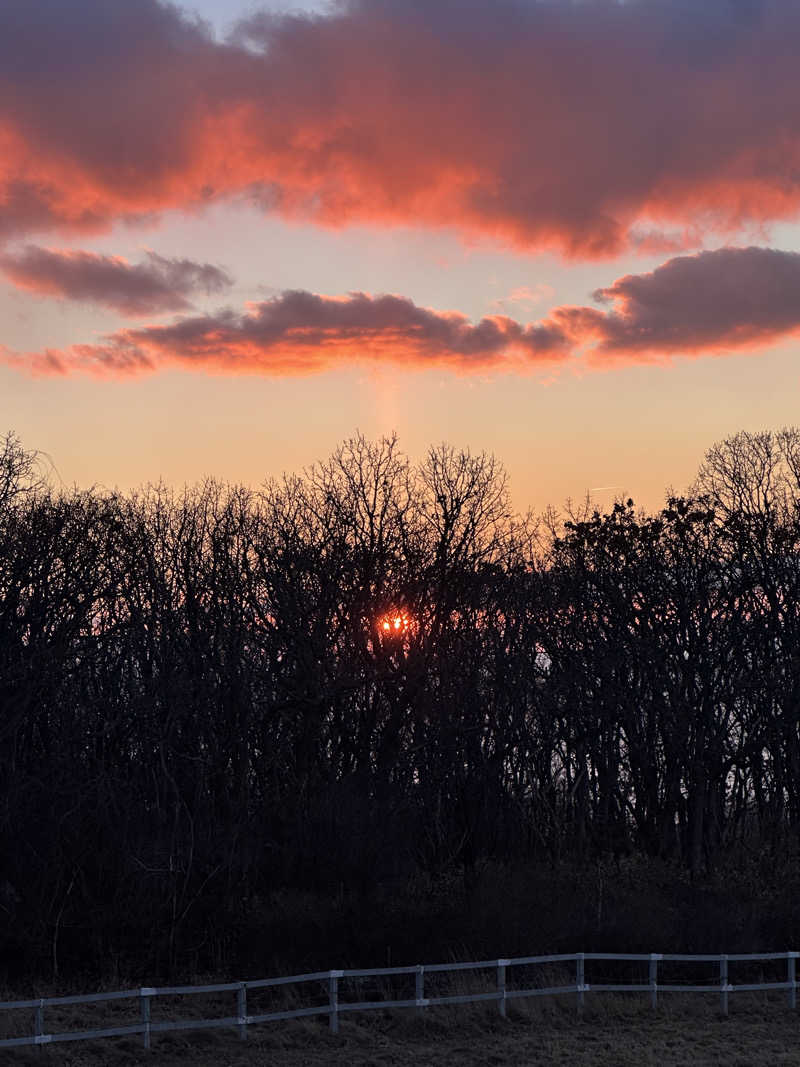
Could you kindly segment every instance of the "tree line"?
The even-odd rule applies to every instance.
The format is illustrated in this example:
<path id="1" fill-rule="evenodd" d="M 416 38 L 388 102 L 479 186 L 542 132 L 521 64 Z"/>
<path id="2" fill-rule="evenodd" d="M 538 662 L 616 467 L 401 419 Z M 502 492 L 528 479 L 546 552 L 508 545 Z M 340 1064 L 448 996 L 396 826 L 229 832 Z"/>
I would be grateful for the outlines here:
<path id="1" fill-rule="evenodd" d="M 515 516 L 501 464 L 442 444 L 413 465 L 391 437 L 372 442 L 358 435 L 307 471 L 253 489 L 210 481 L 180 491 L 159 485 L 130 493 L 54 488 L 37 457 L 11 433 L 0 441 L 0 959 L 9 972 L 25 963 L 57 978 L 66 960 L 137 959 L 158 970 L 176 970 L 194 951 L 219 969 L 231 963 L 239 918 L 260 908 L 274 890 L 369 893 L 378 885 L 457 871 L 467 887 L 483 863 L 589 863 L 599 856 L 656 856 L 697 877 L 739 848 L 780 855 L 796 848 L 800 823 L 800 429 L 739 434 L 709 449 L 693 486 L 650 515 L 621 500 L 602 513 L 589 503 L 565 516 Z"/>

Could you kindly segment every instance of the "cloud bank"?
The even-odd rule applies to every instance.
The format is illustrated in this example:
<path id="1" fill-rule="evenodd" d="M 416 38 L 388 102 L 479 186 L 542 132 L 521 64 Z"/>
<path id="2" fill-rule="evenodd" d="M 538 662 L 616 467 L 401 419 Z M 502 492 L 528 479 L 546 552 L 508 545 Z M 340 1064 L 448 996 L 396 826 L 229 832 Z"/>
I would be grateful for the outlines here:
<path id="1" fill-rule="evenodd" d="M 185 259 L 167 258 L 148 251 L 144 262 L 133 265 L 119 257 L 110 257 L 82 251 L 58 251 L 31 245 L 16 253 L 0 255 L 0 270 L 16 285 L 34 292 L 102 305 L 132 316 L 189 309 L 192 305 L 188 297 L 194 292 L 217 293 L 233 284 L 230 276 L 218 267 Z"/>
<path id="2" fill-rule="evenodd" d="M 388 362 L 413 369 L 440 367 L 463 373 L 557 363 L 565 354 L 566 339 L 559 329 L 543 325 L 524 326 L 505 316 L 486 317 L 473 325 L 464 315 L 421 308 L 408 299 L 390 295 L 372 296 L 359 292 L 343 297 L 322 296 L 302 291 L 288 291 L 275 298 L 250 306 L 244 314 L 225 309 L 217 314 L 186 317 L 172 324 L 123 329 L 105 338 L 100 344 L 78 344 L 62 351 L 50 350 L 27 357 L 7 355 L 7 362 L 43 374 L 82 372 L 104 377 L 125 376 L 171 366 L 229 374 L 301 375 L 359 363 Z"/>
<path id="3" fill-rule="evenodd" d="M 564 0 L 354 0 L 337 4 L 329 15 L 253 16 L 224 44 L 209 37 L 201 24 L 154 0 L 6 0 L 0 7 L 0 238 L 42 231 L 102 229 L 117 219 L 143 217 L 231 196 L 247 196 L 269 211 L 334 227 L 352 223 L 445 226 L 531 248 L 552 247 L 570 256 L 603 257 L 629 249 L 680 249 L 696 245 L 699 236 L 796 217 L 800 206 L 800 95 L 797 91 L 800 7 L 791 0 L 711 0 L 695 5 L 658 0 L 568 2 Z"/>
<path id="4" fill-rule="evenodd" d="M 667 360 L 675 356 L 697 356 L 760 348 L 800 331 L 800 254 L 753 247 L 731 248 L 674 258 L 652 272 L 625 276 L 593 294 L 610 308 L 568 305 L 555 307 L 540 321 L 526 325 L 504 315 L 487 316 L 474 325 L 463 314 L 423 308 L 400 296 L 353 293 L 340 298 L 293 290 L 249 307 L 242 313 L 231 310 L 181 318 L 171 324 L 122 329 L 98 342 L 25 355 L 5 352 L 6 363 L 37 374 L 83 373 L 116 378 L 175 366 L 214 373 L 295 376 L 361 364 L 387 363 L 406 369 L 442 368 L 459 374 L 555 369 L 576 358 L 591 367 Z"/>

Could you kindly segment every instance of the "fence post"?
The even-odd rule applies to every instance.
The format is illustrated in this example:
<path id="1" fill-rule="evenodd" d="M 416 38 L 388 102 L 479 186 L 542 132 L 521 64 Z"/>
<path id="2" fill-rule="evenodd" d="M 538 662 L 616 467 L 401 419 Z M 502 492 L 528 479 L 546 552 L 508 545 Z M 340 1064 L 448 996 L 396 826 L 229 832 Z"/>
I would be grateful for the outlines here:
<path id="1" fill-rule="evenodd" d="M 649 981 L 651 993 L 651 1005 L 653 1009 L 657 1008 L 658 999 L 657 982 L 658 961 L 662 958 L 661 954 L 651 953 L 649 963 Z"/>
<path id="2" fill-rule="evenodd" d="M 42 1038 L 44 1034 L 44 1000 L 40 999 L 35 1011 L 35 1038 L 40 1039 Z M 42 1045 L 41 1039 L 36 1043 Z"/>
<path id="3" fill-rule="evenodd" d="M 339 970 L 331 970 L 329 973 L 329 1013 L 330 1031 L 337 1035 L 339 1031 L 338 997 L 338 979 L 343 976 L 343 971 Z"/>
<path id="4" fill-rule="evenodd" d="M 720 955 L 720 978 L 721 1000 L 721 1010 L 723 1015 L 728 1015 L 728 959 L 727 955 Z"/>
<path id="5" fill-rule="evenodd" d="M 787 979 L 792 985 L 787 992 L 788 1005 L 792 1009 L 796 1009 L 797 1005 L 796 963 L 798 953 L 794 951 L 788 952 L 787 967 L 788 972 Z"/>
<path id="6" fill-rule="evenodd" d="M 237 991 L 237 1010 L 239 1038 L 243 1041 L 247 1040 L 247 988 L 245 982 L 241 982 Z"/>
<path id="7" fill-rule="evenodd" d="M 576 957 L 576 983 L 578 988 L 577 999 L 577 1003 L 578 1013 L 582 1012 L 584 1005 L 585 966 L 585 953 L 579 953 Z"/>
<path id="8" fill-rule="evenodd" d="M 506 998 L 506 967 L 509 960 L 502 959 L 498 959 L 497 964 L 497 988 L 499 996 L 498 1003 L 498 1007 L 501 1017 L 506 1018 L 507 1003 Z"/>
<path id="9" fill-rule="evenodd" d="M 417 965 L 415 976 L 415 990 L 416 1012 L 419 1017 L 423 1014 L 424 1002 L 424 965 Z"/>
<path id="10" fill-rule="evenodd" d="M 151 1011 L 150 998 L 155 992 L 154 988 L 144 987 L 140 989 L 141 1018 L 144 1026 L 143 1037 L 143 1042 L 144 1048 L 149 1050 L 151 1046 L 151 1033 L 150 1029 Z"/>

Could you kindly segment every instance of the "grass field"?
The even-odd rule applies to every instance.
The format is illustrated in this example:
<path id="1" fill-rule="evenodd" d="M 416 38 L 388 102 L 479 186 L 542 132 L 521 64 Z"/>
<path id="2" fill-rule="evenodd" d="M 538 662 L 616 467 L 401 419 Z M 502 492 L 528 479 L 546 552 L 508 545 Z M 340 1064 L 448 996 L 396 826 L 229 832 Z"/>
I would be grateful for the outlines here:
<path id="1" fill-rule="evenodd" d="M 733 1002 L 730 1017 L 722 1018 L 710 1004 L 700 1005 L 682 997 L 666 1002 L 654 1013 L 641 1004 L 618 997 L 590 998 L 581 1019 L 563 1003 L 510 1009 L 506 1022 L 488 1008 L 434 1009 L 421 1019 L 408 1012 L 342 1020 L 339 1036 L 331 1035 L 322 1021 L 254 1026 L 246 1044 L 223 1032 L 154 1036 L 152 1051 L 146 1053 L 135 1039 L 47 1047 L 5 1053 L 2 1063 L 43 1067 L 129 1067 L 146 1063 L 154 1067 L 322 1067 L 326 1065 L 362 1067 L 413 1064 L 420 1067 L 446 1065 L 512 1067 L 650 1067 L 768 1067 L 800 1064 L 800 1014 L 792 1013 L 778 998 Z"/>

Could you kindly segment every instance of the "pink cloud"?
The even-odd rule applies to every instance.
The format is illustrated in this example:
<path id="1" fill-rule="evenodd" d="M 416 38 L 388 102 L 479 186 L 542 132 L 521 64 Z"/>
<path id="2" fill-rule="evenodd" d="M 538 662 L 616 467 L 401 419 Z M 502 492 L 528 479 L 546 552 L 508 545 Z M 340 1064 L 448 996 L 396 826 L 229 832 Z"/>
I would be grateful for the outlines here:
<path id="1" fill-rule="evenodd" d="M 493 306 L 502 311 L 512 307 L 524 308 L 540 304 L 552 298 L 555 291 L 551 285 L 544 283 L 540 283 L 534 286 L 517 286 L 506 296 L 493 301 Z"/>
<path id="2" fill-rule="evenodd" d="M 218 197 L 247 195 L 270 211 L 331 226 L 355 223 L 443 226 L 496 237 L 523 248 L 554 247 L 577 257 L 611 256 L 626 248 L 683 249 L 705 234 L 795 217 L 800 209 L 800 100 L 795 60 L 800 42 L 800 8 L 787 0 L 711 0 L 692 6 L 665 0 L 465 3 L 461 0 L 350 0 L 323 16 L 256 16 L 241 25 L 236 39 L 219 44 L 181 13 L 151 0 L 78 0 L 66 5 L 34 0 L 7 0 L 0 8 L 0 236 L 61 228 L 92 231 L 120 218 L 197 205 Z"/>
<path id="3" fill-rule="evenodd" d="M 94 344 L 75 344 L 65 349 L 26 354 L 4 352 L 5 363 L 36 374 L 86 373 L 106 377 L 122 377 L 176 366 L 211 373 L 293 376 L 356 365 L 386 365 L 409 369 L 440 368 L 462 374 L 496 372 L 526 373 L 535 368 L 555 370 L 580 357 L 592 368 L 746 350 L 754 351 L 800 331 L 800 254 L 753 247 L 724 249 L 671 259 L 650 273 L 624 276 L 593 295 L 609 307 L 559 305 L 537 322 L 525 324 L 504 315 L 487 316 L 474 325 L 464 314 L 423 309 L 404 297 L 353 293 L 340 298 L 293 290 L 249 307 L 242 313 L 229 310 L 181 318 L 171 324 L 122 329 Z"/>
<path id="4" fill-rule="evenodd" d="M 232 284 L 231 278 L 218 267 L 185 259 L 166 258 L 148 251 L 144 261 L 133 265 L 119 257 L 110 257 L 82 251 L 51 250 L 29 245 L 18 253 L 0 255 L 0 270 L 16 285 L 34 292 L 103 305 L 130 315 L 154 314 L 165 311 L 184 310 L 192 306 L 188 298 L 193 292 L 217 293 Z"/>
<path id="5" fill-rule="evenodd" d="M 353 293 L 345 297 L 321 296 L 302 291 L 288 291 L 277 297 L 251 306 L 243 313 L 224 310 L 215 315 L 186 317 L 170 325 L 123 329 L 107 337 L 99 344 L 75 344 L 62 351 L 51 350 L 26 356 L 6 354 L 6 362 L 37 374 L 87 373 L 103 377 L 123 377 L 170 366 L 230 374 L 299 375 L 360 363 L 386 362 L 411 369 L 445 367 L 459 373 L 511 370 L 558 363 L 566 354 L 566 339 L 557 327 L 542 325 L 525 326 L 505 316 L 489 316 L 474 324 L 457 312 L 434 312 L 398 296 Z"/>

